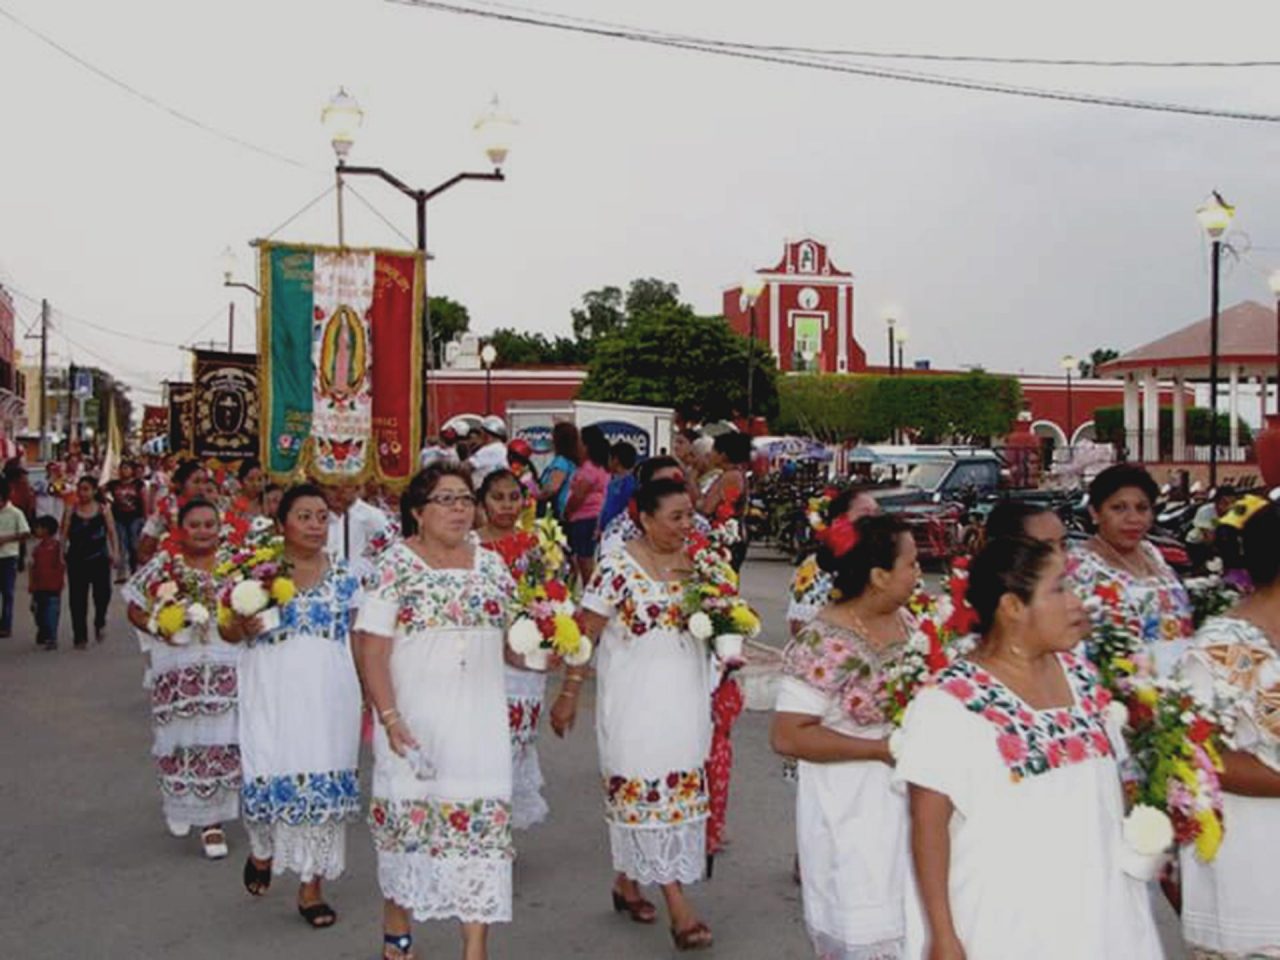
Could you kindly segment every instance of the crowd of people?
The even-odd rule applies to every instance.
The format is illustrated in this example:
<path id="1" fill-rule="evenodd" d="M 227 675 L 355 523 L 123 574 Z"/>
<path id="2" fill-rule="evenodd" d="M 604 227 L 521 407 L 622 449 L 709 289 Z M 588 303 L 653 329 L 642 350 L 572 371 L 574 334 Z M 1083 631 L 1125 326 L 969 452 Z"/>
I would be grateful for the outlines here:
<path id="1" fill-rule="evenodd" d="M 228 823 L 240 817 L 249 840 L 242 878 L 248 894 L 265 896 L 277 875 L 296 875 L 298 913 L 317 929 L 338 920 L 323 885 L 345 872 L 347 825 L 365 816 L 377 855 L 385 960 L 412 958 L 414 921 L 456 920 L 465 960 L 485 958 L 490 925 L 512 921 L 514 833 L 542 823 L 550 809 L 536 747 L 544 713 L 561 738 L 576 726 L 582 693 L 594 674 L 597 746 L 616 912 L 641 925 L 659 920 L 644 887 L 658 886 L 675 948 L 705 950 L 715 941 L 687 888 L 705 877 L 719 841 L 730 761 L 720 751 L 742 701 L 731 670 L 691 628 L 686 591 L 696 575 L 692 541 L 739 526 L 750 480 L 748 438 L 679 433 L 671 453 L 641 459 L 628 443 L 609 444 L 599 428 L 557 424 L 551 461 L 535 476 L 532 450 L 491 417 L 479 437 L 445 436 L 424 451 L 422 469 L 403 490 L 271 483 L 254 460 L 222 473 L 192 461 L 126 469 L 101 488 L 91 472 L 59 472 L 62 509 L 27 518 L 8 470 L 0 516 L 0 589 L 8 584 L 0 630 L 11 624 L 13 575 L 28 537 L 38 643 L 56 646 L 61 569 L 70 587 L 75 646 L 88 648 L 88 596 L 100 642 L 115 573 L 130 571 L 123 595 L 148 661 L 155 766 L 166 824 L 175 837 L 197 831 L 206 857 L 229 855 Z M 1147 541 L 1158 490 L 1142 469 L 1121 464 L 1098 475 L 1089 492 L 1094 535 L 1071 541 L 1056 514 L 1009 501 L 992 512 L 982 549 L 968 566 L 965 635 L 905 704 L 888 696 L 918 644 L 921 571 L 911 530 L 864 492 L 848 490 L 825 504 L 817 554 L 796 569 L 786 624 L 770 625 L 785 645 L 770 744 L 797 769 L 795 825 L 805 924 L 819 960 L 1162 957 L 1152 903 L 1157 886 L 1123 870 L 1125 735 L 1093 661 L 1103 592 L 1139 632 L 1141 668 L 1181 683 L 1239 721 L 1221 762 L 1227 832 L 1216 860 L 1174 857 L 1163 881 L 1177 893 L 1186 939 L 1200 957 L 1280 956 L 1280 919 L 1269 869 L 1280 833 L 1280 507 L 1262 500 L 1244 524 L 1240 546 L 1253 588 L 1235 607 L 1195 628 L 1188 591 Z M 535 515 L 564 529 L 561 581 L 596 652 L 587 664 L 518 654 L 506 636 L 530 598 L 520 585 Z M 270 617 L 222 609 L 219 559 L 238 530 L 271 528 L 294 584 Z M 171 583 L 217 615 L 190 623 L 181 640 L 156 626 L 157 595 Z M 359 796 L 361 719 L 372 744 L 371 796 Z M 736 569 L 747 555 L 741 537 L 728 550 Z"/>

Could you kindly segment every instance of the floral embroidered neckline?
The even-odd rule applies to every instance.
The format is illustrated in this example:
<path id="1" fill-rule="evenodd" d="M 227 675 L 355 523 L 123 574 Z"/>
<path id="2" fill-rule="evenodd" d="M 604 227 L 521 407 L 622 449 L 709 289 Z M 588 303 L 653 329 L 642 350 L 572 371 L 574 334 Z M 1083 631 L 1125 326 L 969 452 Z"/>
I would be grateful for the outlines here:
<path id="1" fill-rule="evenodd" d="M 1113 756 L 1113 750 L 1103 722 L 1111 694 L 1098 684 L 1089 665 L 1073 654 L 1061 653 L 1058 657 L 1072 693 L 1072 703 L 1066 706 L 1034 709 L 989 671 L 966 659 L 958 660 L 940 674 L 936 685 L 997 729 L 996 746 L 1013 782 L 1093 759 Z"/>

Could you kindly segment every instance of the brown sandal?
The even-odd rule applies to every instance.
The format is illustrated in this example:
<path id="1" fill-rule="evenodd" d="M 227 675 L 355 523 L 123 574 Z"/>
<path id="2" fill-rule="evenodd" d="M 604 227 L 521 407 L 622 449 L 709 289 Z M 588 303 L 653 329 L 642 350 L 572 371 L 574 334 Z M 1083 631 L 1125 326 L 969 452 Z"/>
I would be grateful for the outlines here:
<path id="1" fill-rule="evenodd" d="M 630 901 L 615 889 L 612 892 L 613 907 L 615 912 L 628 914 L 632 922 L 643 924 L 651 924 L 655 922 L 657 914 L 655 905 L 641 896 Z"/>
<path id="2" fill-rule="evenodd" d="M 708 949 L 713 946 L 713 938 L 710 929 L 701 921 L 682 931 L 671 930 L 672 937 L 677 950 L 681 952 Z"/>

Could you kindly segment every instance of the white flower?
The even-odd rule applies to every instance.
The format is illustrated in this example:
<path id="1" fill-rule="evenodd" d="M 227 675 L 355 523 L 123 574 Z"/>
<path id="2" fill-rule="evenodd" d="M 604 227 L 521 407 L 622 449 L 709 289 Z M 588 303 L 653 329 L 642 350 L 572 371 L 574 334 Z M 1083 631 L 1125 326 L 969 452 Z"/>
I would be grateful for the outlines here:
<path id="1" fill-rule="evenodd" d="M 694 638 L 703 641 L 708 640 L 714 635 L 714 628 L 710 617 L 702 611 L 697 611 L 689 618 L 688 629 Z"/>
<path id="2" fill-rule="evenodd" d="M 186 618 L 189 624 L 193 626 L 200 627 L 206 625 L 210 619 L 210 615 L 209 610 L 202 604 L 197 602 L 189 605 L 186 612 Z"/>
<path id="3" fill-rule="evenodd" d="M 928 651 L 930 642 L 928 637 L 920 630 L 916 630 L 911 633 L 907 642 L 907 650 L 912 652 L 925 653 Z"/>
<path id="4" fill-rule="evenodd" d="M 264 587 L 256 580 L 250 579 L 237 584 L 233 589 L 231 595 L 231 606 L 234 612 L 243 617 L 250 617 L 259 613 L 269 605 L 270 599 Z"/>
<path id="5" fill-rule="evenodd" d="M 1214 557 L 1206 562 L 1206 570 L 1213 574 L 1221 574 L 1224 568 L 1223 560 L 1219 557 Z"/>
<path id="6" fill-rule="evenodd" d="M 1106 711 L 1108 725 L 1121 729 L 1127 726 L 1129 722 L 1129 711 L 1126 705 L 1118 700 L 1112 700 L 1108 705 Z"/>
<path id="7" fill-rule="evenodd" d="M 540 648 L 542 641 L 542 635 L 535 621 L 528 617 L 520 617 L 511 626 L 508 632 L 507 641 L 509 647 L 516 653 L 523 656 L 533 652 Z"/>
<path id="8" fill-rule="evenodd" d="M 1154 807 L 1146 805 L 1136 805 L 1125 819 L 1123 825 L 1123 835 L 1126 842 L 1134 851 L 1144 856 L 1153 856 L 1169 848 L 1174 840 L 1174 832 L 1172 822 L 1166 813 Z"/>
<path id="9" fill-rule="evenodd" d="M 583 636 L 580 641 L 577 651 L 564 657 L 564 661 L 568 666 L 573 667 L 583 666 L 590 661 L 593 649 L 591 642 L 587 637 Z"/>
<path id="10" fill-rule="evenodd" d="M 160 606 L 167 604 L 174 600 L 178 594 L 179 588 L 176 582 L 172 581 L 166 581 L 160 585 L 157 589 L 155 597 Z"/>

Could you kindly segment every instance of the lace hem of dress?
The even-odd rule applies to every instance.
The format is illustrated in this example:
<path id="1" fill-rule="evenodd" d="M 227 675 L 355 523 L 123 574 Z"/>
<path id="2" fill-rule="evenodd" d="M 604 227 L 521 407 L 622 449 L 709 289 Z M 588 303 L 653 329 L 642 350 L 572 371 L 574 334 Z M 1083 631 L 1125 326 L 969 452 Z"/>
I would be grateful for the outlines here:
<path id="1" fill-rule="evenodd" d="M 542 794 L 542 788 L 545 783 L 536 746 L 531 744 L 526 746 L 514 746 L 512 754 L 512 827 L 523 831 L 546 820 L 551 809 Z"/>
<path id="2" fill-rule="evenodd" d="M 162 789 L 161 796 L 163 814 L 172 822 L 201 827 L 224 823 L 237 819 L 240 813 L 238 788 L 225 788 L 204 796 L 188 793 L 177 795 L 166 792 Z"/>
<path id="3" fill-rule="evenodd" d="M 244 825 L 249 838 L 252 855 L 259 860 L 271 859 L 274 876 L 293 871 L 304 883 L 315 879 L 336 880 L 345 871 L 345 852 L 346 824 L 341 822 L 297 826 L 283 823 L 268 824 L 245 821 Z"/>
<path id="4" fill-rule="evenodd" d="M 855 944 L 843 942 L 839 939 L 817 931 L 809 930 L 810 935 L 818 960 L 901 960 L 904 956 L 904 941 L 902 937 L 869 944 Z"/>
<path id="5" fill-rule="evenodd" d="M 406 854 L 381 852 L 377 853 L 379 886 L 384 897 L 411 911 L 417 921 L 456 919 L 464 923 L 486 923 L 510 922 L 512 917 L 512 863 L 508 858 L 482 858 L 433 857 L 425 853 Z"/>
<path id="6" fill-rule="evenodd" d="M 641 884 L 694 883 L 702 879 L 706 858 L 706 828 L 705 817 L 692 822 L 674 826 L 631 828 L 614 823 L 609 824 L 610 843 L 614 870 Z"/>

